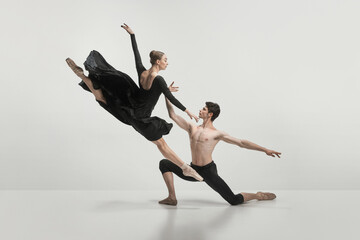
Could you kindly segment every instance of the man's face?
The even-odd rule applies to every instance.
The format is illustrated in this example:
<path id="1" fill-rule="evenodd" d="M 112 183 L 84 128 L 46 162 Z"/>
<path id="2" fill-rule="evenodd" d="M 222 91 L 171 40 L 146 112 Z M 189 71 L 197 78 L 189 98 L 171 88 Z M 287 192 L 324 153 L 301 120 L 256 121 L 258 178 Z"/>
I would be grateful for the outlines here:
<path id="1" fill-rule="evenodd" d="M 208 114 L 208 109 L 205 105 L 201 110 L 200 108 L 199 114 L 199 118 L 203 119 L 207 118 L 209 113 Z"/>

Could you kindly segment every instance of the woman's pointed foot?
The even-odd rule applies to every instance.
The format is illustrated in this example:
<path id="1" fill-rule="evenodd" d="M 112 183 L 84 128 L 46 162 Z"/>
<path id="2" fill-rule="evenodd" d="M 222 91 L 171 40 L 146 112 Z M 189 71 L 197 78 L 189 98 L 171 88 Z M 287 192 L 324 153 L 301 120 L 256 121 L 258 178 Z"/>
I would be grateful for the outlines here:
<path id="1" fill-rule="evenodd" d="M 83 78 L 85 76 L 84 73 L 83 69 L 75 64 L 75 63 L 72 59 L 68 58 L 67 57 L 66 61 L 68 65 L 71 69 L 78 77 Z"/>
<path id="2" fill-rule="evenodd" d="M 183 171 L 183 173 L 185 176 L 189 176 L 194 178 L 199 181 L 203 181 L 203 179 L 193 168 L 188 165 L 184 163 L 185 164 L 181 167 Z"/>

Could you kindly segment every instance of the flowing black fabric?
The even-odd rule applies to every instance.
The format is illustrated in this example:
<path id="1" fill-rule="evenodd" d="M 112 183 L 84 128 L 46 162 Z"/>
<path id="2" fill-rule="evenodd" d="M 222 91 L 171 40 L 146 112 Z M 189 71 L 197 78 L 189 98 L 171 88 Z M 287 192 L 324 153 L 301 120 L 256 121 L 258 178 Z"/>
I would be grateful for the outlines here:
<path id="1" fill-rule="evenodd" d="M 186 109 L 171 93 L 168 88 L 164 79 L 160 75 L 156 76 L 150 89 L 146 90 L 141 87 L 140 80 L 141 73 L 146 70 L 142 63 L 137 47 L 135 37 L 132 33 L 131 40 L 135 57 L 135 61 L 139 79 L 139 88 L 135 83 L 128 75 L 116 69 L 109 64 L 100 53 L 95 50 L 91 51 L 84 64 L 85 69 L 89 71 L 89 77 L 93 84 L 94 89 L 101 89 L 106 100 L 107 104 L 97 101 L 102 107 L 119 120 L 124 123 L 131 126 L 148 140 L 153 141 L 160 139 L 164 135 L 169 133 L 173 125 L 158 117 L 151 117 L 151 114 L 162 92 L 175 106 L 184 111 Z M 82 80 L 79 85 L 89 92 L 90 90 Z"/>

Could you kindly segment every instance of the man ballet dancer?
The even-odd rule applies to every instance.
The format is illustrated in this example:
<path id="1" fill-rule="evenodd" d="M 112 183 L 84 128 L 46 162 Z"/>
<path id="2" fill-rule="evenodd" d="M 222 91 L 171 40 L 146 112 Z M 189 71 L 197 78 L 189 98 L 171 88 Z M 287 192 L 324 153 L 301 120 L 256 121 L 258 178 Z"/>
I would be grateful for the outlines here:
<path id="1" fill-rule="evenodd" d="M 166 98 L 166 104 L 170 118 L 180 127 L 188 132 L 190 140 L 192 159 L 191 166 L 202 176 L 204 180 L 210 187 L 221 195 L 229 204 L 234 205 L 240 204 L 253 199 L 262 200 L 272 200 L 276 198 L 276 194 L 267 192 L 247 193 L 243 192 L 235 195 L 229 187 L 217 173 L 216 165 L 212 159 L 212 153 L 217 143 L 221 140 L 228 143 L 236 145 L 240 147 L 264 152 L 268 155 L 274 157 L 276 156 L 280 158 L 281 153 L 276 151 L 267 149 L 247 140 L 241 140 L 231 136 L 224 132 L 218 130 L 213 126 L 213 122 L 218 116 L 220 112 L 220 108 L 218 104 L 206 101 L 206 105 L 199 111 L 199 116 L 204 122 L 199 126 L 187 121 L 175 113 L 170 101 Z M 174 186 L 173 177 L 173 173 L 185 180 L 192 181 L 197 181 L 196 179 L 184 175 L 180 167 L 166 159 L 160 161 L 159 167 L 169 192 L 169 196 L 158 203 L 163 204 L 177 206 L 177 201 Z"/>

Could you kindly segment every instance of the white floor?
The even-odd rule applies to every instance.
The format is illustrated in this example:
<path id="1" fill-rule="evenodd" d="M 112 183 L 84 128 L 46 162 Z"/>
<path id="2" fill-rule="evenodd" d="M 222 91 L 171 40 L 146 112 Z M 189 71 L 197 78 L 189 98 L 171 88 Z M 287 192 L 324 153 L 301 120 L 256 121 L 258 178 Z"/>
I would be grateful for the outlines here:
<path id="1" fill-rule="evenodd" d="M 160 205 L 156 202 L 165 196 L 163 192 L 86 191 L 0 191 L 0 239 L 7 240 L 48 240 L 67 239 L 101 240 L 114 239 L 119 240 L 136 239 L 166 240 L 175 239 L 210 240 L 217 239 L 221 240 L 232 239 L 315 239 L 319 240 L 342 239 L 360 239 L 360 206 L 360 191 L 275 191 L 278 197 L 275 201 L 251 201 L 246 204 L 235 206 L 230 206 L 215 193 L 211 191 L 197 192 L 178 192 L 178 207 L 173 207 Z"/>

